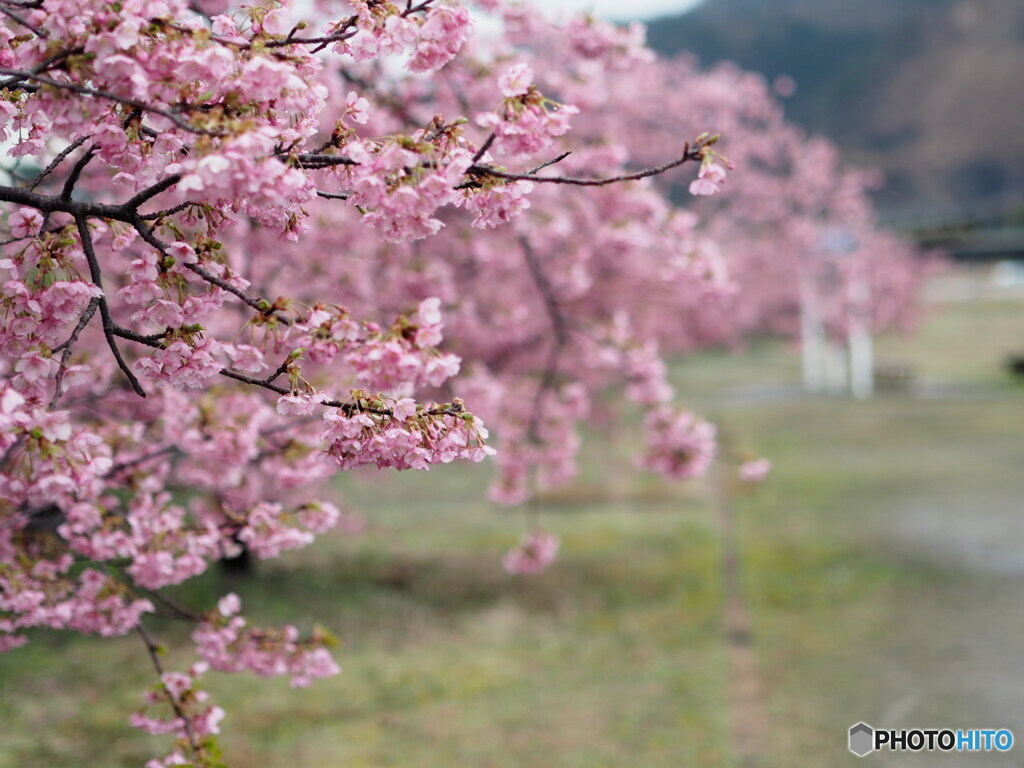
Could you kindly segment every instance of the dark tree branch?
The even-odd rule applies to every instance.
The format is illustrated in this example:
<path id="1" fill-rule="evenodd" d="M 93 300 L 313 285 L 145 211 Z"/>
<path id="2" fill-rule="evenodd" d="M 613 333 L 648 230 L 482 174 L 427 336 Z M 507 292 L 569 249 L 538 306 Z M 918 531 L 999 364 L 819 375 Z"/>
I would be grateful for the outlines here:
<path id="1" fill-rule="evenodd" d="M 63 50 L 44 60 L 37 65 L 31 72 L 33 74 L 39 74 L 58 64 L 71 56 L 79 54 L 83 52 L 83 48 L 72 48 Z M 17 75 L 0 82 L 0 90 L 16 86 L 20 83 L 27 79 L 27 75 Z M 20 86 L 20 90 L 28 91 L 36 89 L 35 86 Z M 21 7 L 39 7 L 37 6 L 25 5 Z M 11 2 L 5 2 L 6 5 L 11 6 Z"/>
<path id="2" fill-rule="evenodd" d="M 141 191 L 131 198 L 123 203 L 123 207 L 131 211 L 136 211 L 140 206 L 156 196 L 177 184 L 182 179 L 181 174 L 172 174 L 153 185 Z"/>
<path id="3" fill-rule="evenodd" d="M 171 614 L 157 614 L 164 618 L 172 618 L 197 623 L 203 620 L 203 616 L 192 610 L 170 597 L 157 590 L 139 587 L 136 583 L 132 585 L 152 598 L 171 611 Z"/>
<path id="4" fill-rule="evenodd" d="M 70 82 L 57 80 L 28 71 L 23 71 L 0 68 L 0 74 L 11 76 L 17 81 L 31 80 L 41 84 L 76 93 L 81 95 L 104 99 L 128 106 L 141 111 L 159 115 L 165 117 L 178 127 L 192 133 L 210 136 L 220 136 L 220 132 L 196 127 L 184 120 L 177 114 L 167 109 L 126 97 L 120 96 L 109 91 L 94 88 Z"/>
<path id="5" fill-rule="evenodd" d="M 539 260 L 528 239 L 524 236 L 520 240 L 526 262 L 531 276 L 543 300 L 554 334 L 554 340 L 535 395 L 528 435 L 535 442 L 539 442 L 539 428 L 543 418 L 544 396 L 546 392 L 553 390 L 557 382 L 560 358 L 569 338 L 569 324 L 550 281 L 544 272 Z"/>
<path id="6" fill-rule="evenodd" d="M 90 147 L 74 165 L 63 186 L 60 195 L 60 199 L 66 201 L 70 201 L 75 187 L 85 168 L 93 158 L 96 147 Z"/>
<path id="7" fill-rule="evenodd" d="M 43 30 L 29 23 L 24 17 L 10 9 L 6 4 L 0 4 L 0 13 L 4 14 L 21 26 L 31 31 L 38 36 L 42 38 L 47 38 L 48 34 Z"/>
<path id="8" fill-rule="evenodd" d="M 226 368 L 221 370 L 220 374 L 237 381 L 267 389 L 280 395 L 288 395 L 293 394 L 290 389 L 274 384 L 273 380 L 280 374 L 275 373 L 263 379 L 250 376 Z M 342 402 L 336 399 L 324 400 L 322 405 L 339 409 L 350 415 L 354 413 L 371 413 L 377 415 L 392 416 L 393 412 L 388 408 L 382 408 L 351 401 Z M 465 413 L 461 400 L 449 404 L 445 404 L 426 410 L 425 413 L 432 416 L 451 415 L 457 415 Z"/>
<path id="9" fill-rule="evenodd" d="M 115 333 L 116 326 L 111 315 L 105 296 L 101 296 L 98 301 L 98 307 L 100 312 L 104 334 L 108 345 L 119 367 L 125 375 L 134 391 L 141 397 L 145 397 L 146 393 L 136 377 L 122 356 L 116 342 Z M 102 279 L 101 272 L 92 243 L 92 239 L 86 219 L 82 217 L 76 217 L 76 223 L 84 251 L 89 265 L 91 280 L 102 291 Z"/>
<path id="10" fill-rule="evenodd" d="M 285 154 L 280 157 L 285 160 L 294 157 L 304 168 L 311 169 L 319 169 L 343 165 L 346 166 L 358 166 L 358 162 L 349 158 L 335 155 L 308 153 L 291 156 Z"/>
<path id="11" fill-rule="evenodd" d="M 490 176 L 512 181 L 525 180 L 536 182 L 580 186 L 604 186 L 617 183 L 639 180 L 660 174 L 686 163 L 701 160 L 703 156 L 700 148 L 690 149 L 688 144 L 685 151 L 681 157 L 661 165 L 636 172 L 607 178 L 593 179 L 558 176 L 537 176 L 537 171 L 566 157 L 563 155 L 526 173 L 512 173 L 500 170 L 491 166 L 476 164 L 469 167 L 466 173 L 472 176 Z M 466 188 L 472 186 L 474 182 L 466 182 L 457 188 Z"/>
<path id="12" fill-rule="evenodd" d="M 474 164 L 479 162 L 484 156 L 493 144 L 496 138 L 496 134 L 493 131 L 486 139 L 474 155 L 472 161 Z"/>
<path id="13" fill-rule="evenodd" d="M 262 379 L 250 376 L 225 368 L 220 371 L 220 374 L 240 382 L 264 388 L 283 396 L 292 394 L 292 391 L 288 388 L 277 385 L 273 383 L 273 378 L 270 377 Z M 342 403 L 336 400 L 331 400 L 323 404 L 336 407 L 342 407 Z"/>
<path id="14" fill-rule="evenodd" d="M 263 299 L 258 299 L 250 296 L 240 289 L 219 277 L 212 274 L 198 264 L 185 264 L 184 267 L 206 281 L 237 297 L 244 303 L 264 316 L 276 316 L 279 322 L 287 325 L 293 322 L 290 318 L 278 314 L 271 303 Z M 152 229 L 138 216 L 131 222 L 145 241 L 166 256 L 169 256 L 168 246 L 153 235 Z"/>
<path id="15" fill-rule="evenodd" d="M 260 47 L 268 49 L 286 47 L 296 45 L 316 45 L 314 52 L 321 50 L 332 43 L 343 41 L 352 37 L 358 32 L 355 28 L 359 16 L 351 16 L 332 34 L 323 36 L 304 38 L 294 38 L 290 33 L 288 37 L 277 40 L 260 40 Z M 215 35 L 210 35 L 211 40 L 224 46 L 245 50 L 253 48 L 252 43 L 229 40 Z M 174 27 L 179 30 L 191 32 L 180 27 Z"/>
<path id="16" fill-rule="evenodd" d="M 112 329 L 112 333 L 118 337 L 155 348 L 162 348 L 166 333 L 162 333 L 149 335 L 144 335 L 132 330 L 116 324 Z"/>
<path id="17" fill-rule="evenodd" d="M 57 195 L 47 195 L 20 187 L 0 186 L 0 202 L 6 202 L 35 208 L 46 214 L 59 212 L 66 213 L 75 218 L 99 218 L 131 223 L 135 220 L 123 205 L 114 205 L 84 201 L 76 201 Z"/>

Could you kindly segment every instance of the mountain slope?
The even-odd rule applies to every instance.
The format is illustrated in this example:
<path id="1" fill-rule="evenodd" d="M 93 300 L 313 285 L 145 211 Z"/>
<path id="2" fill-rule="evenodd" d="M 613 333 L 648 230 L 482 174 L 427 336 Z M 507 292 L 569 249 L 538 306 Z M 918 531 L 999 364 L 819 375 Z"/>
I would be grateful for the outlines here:
<path id="1" fill-rule="evenodd" d="M 1013 0 L 710 0 L 684 15 L 653 21 L 649 31 L 650 44 L 664 53 L 692 51 L 706 64 L 728 59 L 772 77 L 785 74 L 795 78 L 798 88 L 786 106 L 791 119 L 838 141 L 851 161 L 884 168 L 889 181 L 879 201 L 904 210 L 983 203 L 987 199 L 1024 194 L 1024 2 Z"/>

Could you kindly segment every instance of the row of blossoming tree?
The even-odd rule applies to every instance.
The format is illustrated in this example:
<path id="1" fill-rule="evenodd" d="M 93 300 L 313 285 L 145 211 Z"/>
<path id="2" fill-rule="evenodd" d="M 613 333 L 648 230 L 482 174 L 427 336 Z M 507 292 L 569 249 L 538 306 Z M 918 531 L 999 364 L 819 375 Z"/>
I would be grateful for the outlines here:
<path id="1" fill-rule="evenodd" d="M 0 428 L 0 650 L 16 649 L 36 627 L 141 637 L 160 677 L 133 725 L 175 738 L 172 753 L 152 766 L 214 764 L 221 712 L 197 686 L 206 668 L 290 676 L 296 686 L 338 671 L 322 635 L 252 626 L 232 593 L 213 606 L 183 606 L 162 592 L 245 548 L 262 559 L 305 545 L 343 520 L 327 482 L 352 468 L 417 469 L 497 455 L 493 499 L 513 505 L 572 477 L 581 427 L 596 414 L 595 394 L 616 386 L 642 410 L 646 444 L 640 465 L 680 480 L 701 474 L 715 456 L 715 428 L 674 403 L 664 360 L 703 346 L 740 343 L 752 333 L 794 331 L 800 276 L 828 262 L 832 282 L 868 281 L 874 327 L 905 321 L 921 269 L 908 249 L 875 228 L 867 198 L 870 177 L 840 169 L 832 148 L 793 129 L 762 79 L 727 67 L 704 73 L 687 60 L 658 61 L 644 48 L 642 27 L 619 28 L 584 16 L 558 26 L 525 5 L 478 0 L 481 25 L 455 0 L 322 0 L 299 9 L 280 2 L 232 7 L 214 0 L 0 0 L 0 138 L 4 143 Z M 147 616 L 192 620 L 197 663 L 185 673 L 165 669 Z M 538 529 L 504 558 L 512 572 L 538 571 L 554 557 L 558 539 Z M 822 235 L 839 227 L 856 243 L 842 260 L 823 259 Z M 843 298 L 831 303 L 833 332 L 843 334 Z M 748 480 L 764 474 L 762 461 L 744 468 Z M 727 161 L 711 128 L 727 135 Z"/>

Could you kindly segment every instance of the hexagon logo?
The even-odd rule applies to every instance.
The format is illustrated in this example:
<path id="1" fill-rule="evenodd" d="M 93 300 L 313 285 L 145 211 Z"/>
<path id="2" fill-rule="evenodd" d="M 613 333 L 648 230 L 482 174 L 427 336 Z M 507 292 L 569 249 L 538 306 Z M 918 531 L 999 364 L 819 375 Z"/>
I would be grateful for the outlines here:
<path id="1" fill-rule="evenodd" d="M 861 721 L 849 729 L 849 739 L 848 746 L 850 751 L 859 757 L 863 757 L 871 753 L 874 749 L 873 727 Z"/>

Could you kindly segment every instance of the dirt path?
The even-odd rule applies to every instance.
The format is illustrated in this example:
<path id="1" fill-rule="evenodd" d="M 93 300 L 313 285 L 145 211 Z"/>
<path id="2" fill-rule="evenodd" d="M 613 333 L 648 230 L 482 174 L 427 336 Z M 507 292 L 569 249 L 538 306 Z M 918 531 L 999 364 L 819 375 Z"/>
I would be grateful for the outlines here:
<path id="1" fill-rule="evenodd" d="M 947 755 L 886 755 L 883 766 L 933 766 L 939 758 L 950 765 L 995 768 L 1024 765 L 1024 482 L 1016 478 L 1001 493 L 983 496 L 968 494 L 907 502 L 892 519 L 889 544 L 909 559 L 942 573 L 941 588 L 914 590 L 897 607 L 903 621 L 880 647 L 886 676 L 906 693 L 883 709 L 880 718 L 890 728 L 913 727 L 1009 728 L 1017 739 L 1012 752 Z"/>
<path id="2" fill-rule="evenodd" d="M 859 408 L 838 402 L 833 412 L 811 402 L 808 408 L 788 406 L 783 419 L 763 422 L 777 434 L 796 419 L 802 420 L 788 458 L 811 466 L 798 468 L 814 493 L 792 521 L 783 516 L 781 528 L 766 527 L 771 504 L 758 508 L 767 518 L 745 518 L 738 524 L 726 490 L 726 469 L 716 479 L 716 509 L 721 537 L 731 746 L 739 766 L 800 764 L 824 755 L 859 762 L 845 751 L 844 728 L 860 719 L 884 728 L 1009 728 L 1017 741 L 1011 753 L 875 753 L 863 763 L 894 768 L 924 766 L 1007 768 L 1024 763 L 1024 399 L 1006 389 L 996 398 L 986 391 L 968 400 L 901 398 Z M 792 604 L 764 605 L 764 592 L 744 598 L 738 531 L 763 537 L 770 552 L 772 535 L 788 541 L 797 560 L 782 571 L 799 592 L 815 577 L 838 577 L 842 569 L 815 568 L 814 552 L 836 552 L 837 563 L 849 557 L 851 573 L 880 580 L 837 589 L 839 603 Z M 795 627 L 801 628 L 788 649 L 778 640 Z M 852 623 L 859 614 L 873 624 L 870 634 Z M 752 568 L 779 568 L 783 563 L 768 557 Z M 816 431 L 814 419 L 826 413 L 830 427 Z M 806 592 L 813 598 L 828 594 L 828 585 Z M 765 608 L 756 625 L 752 623 L 751 608 Z M 778 571 L 751 574 L 757 579 L 779 577 Z M 842 444 L 829 445 L 833 427 Z M 793 624 L 779 619 L 793 609 Z M 761 752 L 770 741 L 775 755 Z M 777 406 L 756 404 L 764 413 Z M 755 631 L 768 633 L 755 644 Z M 779 473 L 798 471 L 782 464 Z"/>

